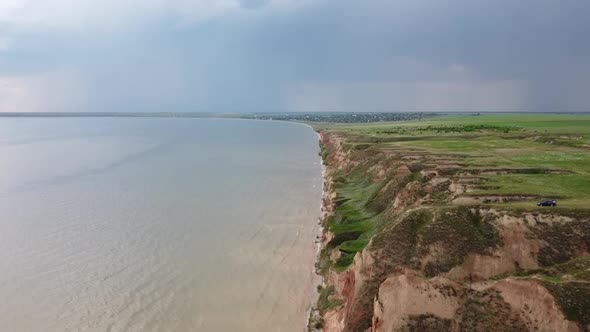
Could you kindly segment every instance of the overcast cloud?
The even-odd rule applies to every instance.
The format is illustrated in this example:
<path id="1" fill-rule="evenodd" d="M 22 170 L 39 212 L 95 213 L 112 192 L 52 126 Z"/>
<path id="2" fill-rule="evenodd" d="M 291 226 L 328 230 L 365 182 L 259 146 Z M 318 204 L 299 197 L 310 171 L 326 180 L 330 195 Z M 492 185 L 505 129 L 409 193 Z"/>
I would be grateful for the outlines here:
<path id="1" fill-rule="evenodd" d="M 590 111 L 590 1 L 508 0 L 401 1 L 389 0 L 176 0 L 0 0 L 0 111 L 396 111 Z"/>

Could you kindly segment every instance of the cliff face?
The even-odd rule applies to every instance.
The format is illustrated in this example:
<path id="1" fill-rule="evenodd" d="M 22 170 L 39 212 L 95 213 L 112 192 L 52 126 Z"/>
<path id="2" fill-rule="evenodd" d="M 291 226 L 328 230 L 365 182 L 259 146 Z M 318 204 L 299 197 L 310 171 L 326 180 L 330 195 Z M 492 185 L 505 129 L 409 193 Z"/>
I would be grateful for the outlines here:
<path id="1" fill-rule="evenodd" d="M 321 136 L 323 158 L 326 165 L 327 194 L 322 256 L 318 266 L 330 291 L 320 306 L 323 331 L 584 331 L 590 328 L 590 214 L 517 210 L 482 204 L 486 202 L 509 201 L 515 197 L 464 197 L 478 185 L 477 178 L 457 165 L 457 156 L 446 154 L 424 156 L 418 151 L 347 144 L 346 136 L 324 131 Z"/>

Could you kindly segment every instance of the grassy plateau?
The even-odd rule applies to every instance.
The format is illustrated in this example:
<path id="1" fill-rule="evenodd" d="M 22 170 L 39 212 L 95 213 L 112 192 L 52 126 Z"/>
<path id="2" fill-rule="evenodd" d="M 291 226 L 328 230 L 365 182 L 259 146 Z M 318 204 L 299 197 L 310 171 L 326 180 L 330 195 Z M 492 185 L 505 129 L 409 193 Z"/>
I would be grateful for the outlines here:
<path id="1" fill-rule="evenodd" d="M 407 121 L 343 124 L 310 124 L 322 135 L 321 154 L 331 179 L 332 211 L 323 223 L 329 235 L 321 252 L 317 268 L 326 276 L 330 271 L 338 274 L 349 269 L 358 253 L 366 249 L 372 263 L 355 273 L 366 273 L 362 286 L 355 285 L 355 294 L 347 299 L 341 295 L 351 293 L 328 284 L 321 293 L 320 312 L 350 307 L 344 331 L 364 331 L 373 325 L 373 305 L 381 284 L 390 276 L 406 269 L 412 270 L 423 278 L 448 277 L 457 283 L 452 292 L 462 303 L 453 321 L 469 330 L 481 331 L 504 324 L 499 330 L 526 330 L 524 321 L 491 289 L 480 294 L 469 287 L 472 282 L 516 278 L 540 284 L 552 294 L 567 319 L 590 327 L 590 267 L 589 263 L 590 241 L 590 114 L 475 114 L 432 116 Z M 462 267 L 467 258 L 474 255 L 495 258 L 505 255 L 512 266 L 503 266 L 494 277 L 470 270 L 465 278 L 450 271 Z M 446 326 L 451 323 L 438 317 L 425 316 L 410 319 L 409 327 L 436 324 Z M 510 254 L 521 249 L 523 257 L 533 257 L 534 262 L 523 260 L 529 267 L 525 268 Z M 557 200 L 557 206 L 536 206 L 542 200 Z M 475 303 L 484 298 L 487 302 L 472 313 Z M 520 218 L 519 224 L 505 224 L 509 218 Z M 524 233 L 524 239 L 515 238 L 513 229 Z"/>

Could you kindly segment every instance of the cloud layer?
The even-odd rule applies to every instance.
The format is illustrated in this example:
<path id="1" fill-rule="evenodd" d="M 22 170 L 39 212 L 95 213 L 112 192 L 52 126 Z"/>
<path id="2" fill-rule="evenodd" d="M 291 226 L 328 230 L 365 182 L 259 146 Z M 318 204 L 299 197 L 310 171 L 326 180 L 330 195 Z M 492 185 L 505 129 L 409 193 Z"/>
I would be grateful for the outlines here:
<path id="1" fill-rule="evenodd" d="M 590 111 L 590 45 L 587 41 L 589 4 L 586 0 L 560 2 L 545 0 L 450 1 L 348 0 L 131 0 L 127 1 L 105 0 L 5 0 L 0 2 L 0 111 L 419 111 Z"/>

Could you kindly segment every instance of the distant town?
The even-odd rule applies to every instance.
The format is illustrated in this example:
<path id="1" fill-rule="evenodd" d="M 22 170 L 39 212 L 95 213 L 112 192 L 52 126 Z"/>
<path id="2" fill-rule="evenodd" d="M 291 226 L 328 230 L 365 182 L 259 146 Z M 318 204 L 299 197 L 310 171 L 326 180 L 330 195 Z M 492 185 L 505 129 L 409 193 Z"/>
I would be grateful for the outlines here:
<path id="1" fill-rule="evenodd" d="M 432 115 L 434 114 L 416 113 L 398 113 L 378 112 L 356 113 L 333 113 L 325 112 L 323 113 L 249 113 L 240 115 L 239 118 L 250 119 L 275 120 L 313 122 L 338 123 L 358 123 L 379 122 L 392 121 L 415 120 L 421 119 L 426 116 Z"/>

